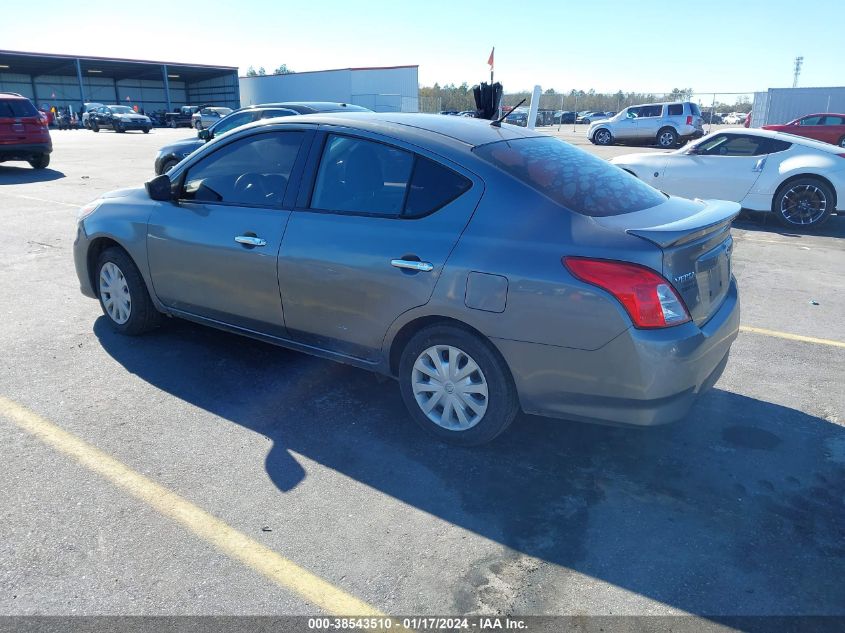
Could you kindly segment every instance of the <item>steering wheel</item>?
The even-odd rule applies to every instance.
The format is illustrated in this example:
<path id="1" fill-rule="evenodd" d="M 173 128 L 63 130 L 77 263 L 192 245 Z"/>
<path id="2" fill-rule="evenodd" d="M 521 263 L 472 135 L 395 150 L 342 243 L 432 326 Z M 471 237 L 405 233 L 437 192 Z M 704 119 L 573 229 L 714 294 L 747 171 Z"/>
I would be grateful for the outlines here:
<path id="1" fill-rule="evenodd" d="M 265 185 L 263 175 L 255 172 L 249 172 L 238 177 L 234 184 L 233 193 L 240 198 L 246 198 L 256 202 L 262 201 L 268 194 Z"/>

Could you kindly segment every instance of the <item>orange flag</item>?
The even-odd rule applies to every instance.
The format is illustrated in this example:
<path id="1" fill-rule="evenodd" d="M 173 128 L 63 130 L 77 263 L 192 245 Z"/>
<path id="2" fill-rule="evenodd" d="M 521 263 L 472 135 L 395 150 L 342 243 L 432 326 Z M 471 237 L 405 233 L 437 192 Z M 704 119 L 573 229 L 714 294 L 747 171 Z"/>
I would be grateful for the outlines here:
<path id="1" fill-rule="evenodd" d="M 487 62 L 491 69 L 492 71 L 494 64 L 494 55 L 495 47 L 493 47 Z"/>

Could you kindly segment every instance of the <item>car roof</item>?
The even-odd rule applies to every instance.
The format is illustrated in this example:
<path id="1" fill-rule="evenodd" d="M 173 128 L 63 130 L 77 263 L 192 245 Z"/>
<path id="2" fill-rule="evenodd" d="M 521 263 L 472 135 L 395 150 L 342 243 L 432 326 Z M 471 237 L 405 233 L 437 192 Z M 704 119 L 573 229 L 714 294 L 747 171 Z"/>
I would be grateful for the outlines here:
<path id="1" fill-rule="evenodd" d="M 733 135 L 744 135 L 757 136 L 777 139 L 794 144 L 802 145 L 808 147 L 830 153 L 837 154 L 841 152 L 841 148 L 837 146 L 812 139 L 779 131 L 756 128 L 744 128 L 739 130 L 720 130 L 712 133 L 711 136 L 715 136 L 720 134 Z"/>
<path id="2" fill-rule="evenodd" d="M 547 136 L 523 127 L 504 124 L 499 127 L 492 126 L 490 121 L 468 117 L 443 116 L 438 114 L 404 113 L 379 113 L 373 112 L 347 113 L 341 112 L 303 115 L 263 120 L 249 124 L 243 129 L 260 127 L 268 122 L 290 124 L 295 124 L 305 122 L 330 126 L 345 126 L 381 134 L 414 143 L 429 141 L 451 145 L 459 144 L 469 148 L 494 142 Z"/>
<path id="3" fill-rule="evenodd" d="M 241 110 L 246 110 L 268 108 L 276 108 L 281 107 L 290 109 L 304 114 L 308 113 L 331 112 L 341 112 L 345 111 L 354 112 L 369 112 L 370 110 L 361 106 L 339 102 L 276 102 L 272 103 L 255 104 L 241 108 Z"/>
<path id="4" fill-rule="evenodd" d="M 18 93 L 8 92 L 0 92 L 0 97 L 7 99 L 11 99 L 28 100 L 28 98 Z"/>

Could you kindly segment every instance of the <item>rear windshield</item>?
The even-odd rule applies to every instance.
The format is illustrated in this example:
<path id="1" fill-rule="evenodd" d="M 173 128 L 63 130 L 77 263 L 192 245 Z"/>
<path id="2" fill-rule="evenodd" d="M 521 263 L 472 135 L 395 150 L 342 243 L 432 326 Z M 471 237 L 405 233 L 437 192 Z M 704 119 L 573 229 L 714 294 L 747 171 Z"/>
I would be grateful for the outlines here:
<path id="1" fill-rule="evenodd" d="M 476 147 L 473 151 L 481 158 L 494 165 L 567 209 L 587 216 L 601 217 L 625 214 L 656 206 L 665 201 L 665 197 L 659 192 L 618 167 L 558 139 L 550 137 L 535 137 L 506 141 L 500 141 Z"/>
<path id="2" fill-rule="evenodd" d="M 0 117 L 30 117 L 37 116 L 37 110 L 29 100 L 25 99 L 0 99 Z"/>

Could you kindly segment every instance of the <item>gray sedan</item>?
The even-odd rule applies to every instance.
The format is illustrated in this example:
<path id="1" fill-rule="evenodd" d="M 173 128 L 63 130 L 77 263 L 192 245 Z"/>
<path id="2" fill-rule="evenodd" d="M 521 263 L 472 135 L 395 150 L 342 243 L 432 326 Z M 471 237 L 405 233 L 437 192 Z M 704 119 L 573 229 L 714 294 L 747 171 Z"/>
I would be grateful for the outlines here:
<path id="1" fill-rule="evenodd" d="M 82 293 L 99 300 L 107 322 L 117 331 L 132 336 L 150 331 L 168 314 L 396 377 L 412 419 L 439 438 L 468 446 L 492 440 L 510 424 L 519 410 L 554 417 L 639 425 L 659 424 L 683 418 L 696 397 L 719 378 L 738 330 L 739 302 L 731 267 L 731 222 L 739 210 L 738 204 L 668 197 L 616 167 L 559 140 L 528 130 L 469 118 L 428 115 L 359 113 L 296 116 L 253 123 L 209 142 L 169 172 L 138 188 L 107 193 L 81 210 L 73 253 Z"/>

